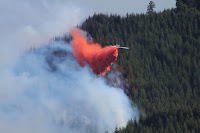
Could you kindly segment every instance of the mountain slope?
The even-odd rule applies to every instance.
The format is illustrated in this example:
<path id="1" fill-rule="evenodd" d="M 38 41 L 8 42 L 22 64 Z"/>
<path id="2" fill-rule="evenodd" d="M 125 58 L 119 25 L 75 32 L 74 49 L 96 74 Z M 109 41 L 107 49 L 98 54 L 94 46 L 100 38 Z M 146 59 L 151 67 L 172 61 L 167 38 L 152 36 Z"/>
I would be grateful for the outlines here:
<path id="1" fill-rule="evenodd" d="M 124 77 L 129 80 L 130 87 L 128 88 L 130 99 L 134 101 L 139 107 L 142 113 L 141 120 L 138 124 L 143 128 L 149 125 L 150 132 L 154 132 L 158 131 L 161 132 L 161 126 L 164 131 L 176 132 L 187 131 L 196 132 L 200 130 L 200 126 L 194 126 L 200 124 L 200 118 L 193 112 L 199 112 L 200 108 L 199 100 L 200 102 L 200 12 L 193 8 L 183 11 L 177 11 L 176 9 L 168 10 L 159 13 L 143 14 L 127 14 L 126 18 L 116 15 L 111 15 L 95 14 L 87 19 L 80 27 L 90 33 L 95 40 L 104 46 L 107 45 L 113 45 L 117 43 L 132 48 L 128 51 L 123 50 L 119 51 L 119 55 L 117 63 L 121 68 Z M 180 126 L 180 131 L 176 130 L 177 126 L 172 126 L 176 123 Z M 159 117 L 155 122 L 150 120 L 155 116 Z M 195 124 L 188 124 L 186 120 L 190 120 Z M 179 117 L 183 117 L 184 121 L 178 121 Z M 159 118 L 162 122 L 167 120 L 168 124 L 159 122 Z M 158 124 L 162 124 L 159 128 L 154 126 Z M 178 116 L 181 111 L 185 115 Z M 167 117 L 162 117 L 162 114 L 167 114 Z M 137 122 L 136 125 L 133 124 L 132 127 L 136 128 Z M 126 125 L 130 126 L 131 124 Z"/>

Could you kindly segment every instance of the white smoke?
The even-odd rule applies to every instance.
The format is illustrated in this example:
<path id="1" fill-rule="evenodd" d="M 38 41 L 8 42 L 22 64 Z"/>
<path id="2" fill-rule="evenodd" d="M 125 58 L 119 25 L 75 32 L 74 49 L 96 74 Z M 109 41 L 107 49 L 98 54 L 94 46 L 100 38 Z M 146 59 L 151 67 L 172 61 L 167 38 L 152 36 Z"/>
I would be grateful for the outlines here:
<path id="1" fill-rule="evenodd" d="M 48 45 L 35 50 L 24 53 L 14 64 L 0 72 L 0 119 L 0 132 L 13 133 L 30 133 L 34 132 L 41 133 L 73 132 L 77 133 L 84 132 L 97 132 L 99 133 L 107 131 L 113 131 L 116 126 L 126 126 L 127 121 L 138 116 L 138 112 L 136 108 L 131 106 L 129 99 L 124 93 L 122 89 L 111 87 L 106 84 L 105 79 L 100 76 L 95 76 L 89 68 L 90 67 L 81 68 L 75 59 L 72 55 L 72 48 L 70 44 L 66 44 L 61 41 L 53 41 Z"/>

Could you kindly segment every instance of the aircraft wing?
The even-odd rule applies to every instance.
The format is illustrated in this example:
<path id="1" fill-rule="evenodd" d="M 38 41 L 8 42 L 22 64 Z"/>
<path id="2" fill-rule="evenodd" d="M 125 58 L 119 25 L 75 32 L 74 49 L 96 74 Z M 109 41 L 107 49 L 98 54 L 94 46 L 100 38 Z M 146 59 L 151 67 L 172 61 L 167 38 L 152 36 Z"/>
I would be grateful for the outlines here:
<path id="1" fill-rule="evenodd" d="M 129 49 L 131 48 L 125 47 L 117 47 L 120 49 Z"/>
<path id="2" fill-rule="evenodd" d="M 111 44 L 110 47 L 115 47 L 119 49 L 131 49 L 127 47 L 121 47 L 121 46 L 117 44 L 112 46 Z"/>

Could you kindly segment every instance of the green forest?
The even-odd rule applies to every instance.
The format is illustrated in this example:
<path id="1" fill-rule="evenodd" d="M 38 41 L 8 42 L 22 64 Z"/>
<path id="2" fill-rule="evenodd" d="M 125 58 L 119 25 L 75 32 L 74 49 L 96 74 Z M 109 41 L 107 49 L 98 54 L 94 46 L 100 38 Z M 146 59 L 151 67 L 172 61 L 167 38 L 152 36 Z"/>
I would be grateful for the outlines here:
<path id="1" fill-rule="evenodd" d="M 140 14 L 126 14 L 126 16 L 122 16 L 114 14 L 95 14 L 87 19 L 80 27 L 82 29 L 88 32 L 96 42 L 100 43 L 102 46 L 119 44 L 122 46 L 130 47 L 130 50 L 119 50 L 119 54 L 117 62 L 116 62 L 125 79 L 127 79 L 129 83 L 129 87 L 126 88 L 128 91 L 127 95 L 138 107 L 140 111 L 140 117 L 139 121 L 131 120 L 127 123 L 127 126 L 122 128 L 116 127 L 114 133 L 157 133 L 175 133 L 179 132 L 190 133 L 196 133 L 200 132 L 200 0 L 176 0 L 176 8 L 168 9 L 161 12 L 155 12 L 153 9 L 157 7 L 150 2 L 147 6 L 147 12 Z"/>

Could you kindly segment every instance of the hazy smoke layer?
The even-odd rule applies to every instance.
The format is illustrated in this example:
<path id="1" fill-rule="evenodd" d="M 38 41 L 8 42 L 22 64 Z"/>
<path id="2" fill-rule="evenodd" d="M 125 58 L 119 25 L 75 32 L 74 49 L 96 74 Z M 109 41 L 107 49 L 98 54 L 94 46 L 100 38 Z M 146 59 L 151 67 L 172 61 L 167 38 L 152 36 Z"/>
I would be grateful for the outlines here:
<path id="1" fill-rule="evenodd" d="M 70 44 L 66 44 L 61 41 L 53 41 L 48 45 L 41 48 L 24 53 L 21 57 L 10 66 L 5 68 L 0 71 L 0 132 L 13 133 L 60 133 L 73 132 L 77 133 L 86 132 L 97 132 L 112 131 L 117 126 L 124 126 L 128 120 L 137 116 L 138 114 L 137 109 L 132 107 L 128 98 L 121 89 L 108 86 L 102 77 L 94 75 L 92 71 L 87 67 L 81 68 L 75 59 L 72 55 L 72 48 Z"/>
<path id="2" fill-rule="evenodd" d="M 45 43 L 54 37 L 63 33 L 73 26 L 78 24 L 82 21 L 87 17 L 89 13 L 85 12 L 86 10 L 82 9 L 79 7 L 75 6 L 72 2 L 63 0 L 0 0 L 0 47 L 0 67 L 5 64 L 7 64 L 14 58 L 25 50 L 31 47 L 37 47 Z"/>

